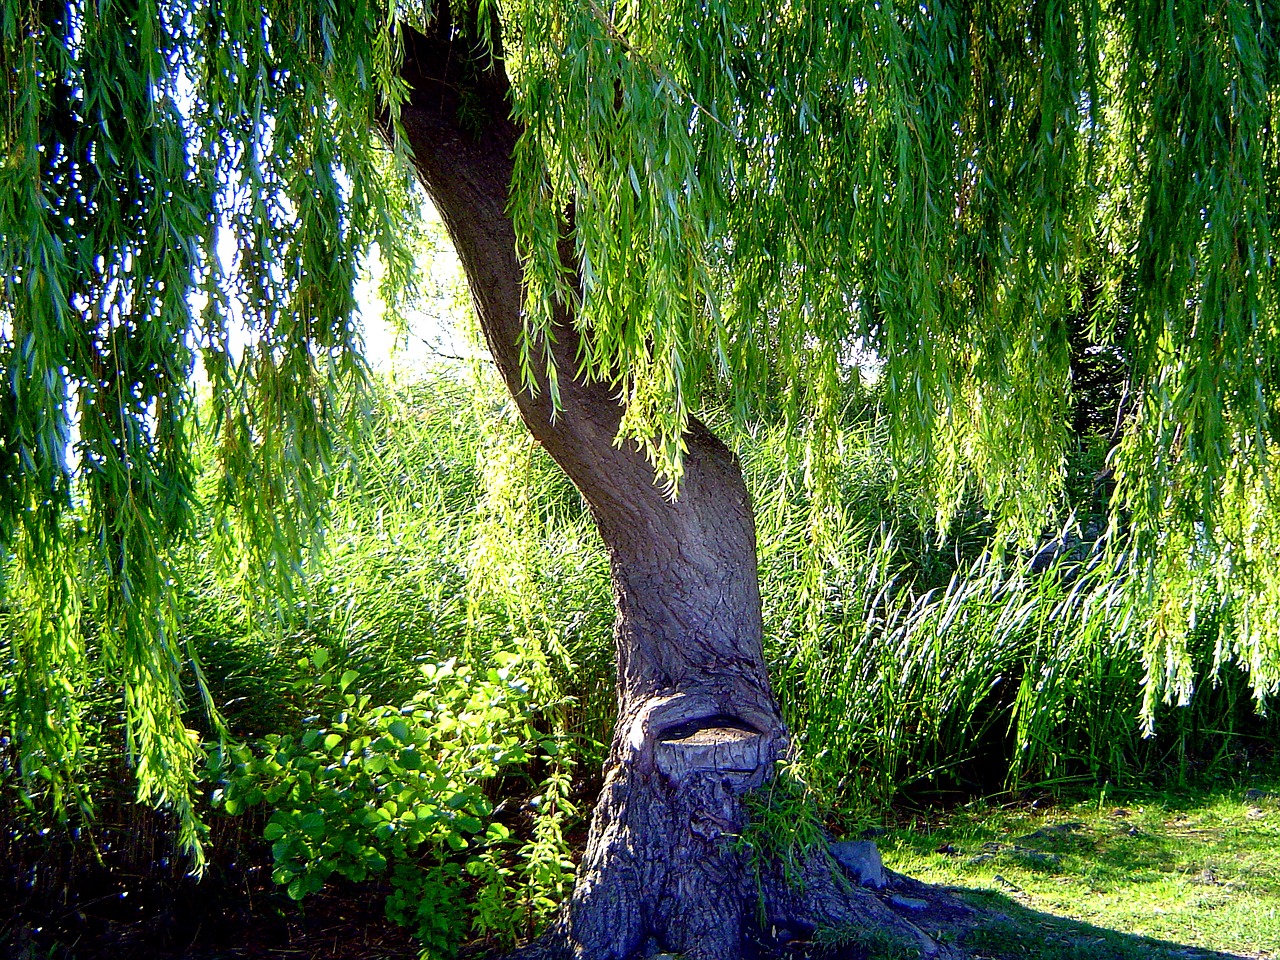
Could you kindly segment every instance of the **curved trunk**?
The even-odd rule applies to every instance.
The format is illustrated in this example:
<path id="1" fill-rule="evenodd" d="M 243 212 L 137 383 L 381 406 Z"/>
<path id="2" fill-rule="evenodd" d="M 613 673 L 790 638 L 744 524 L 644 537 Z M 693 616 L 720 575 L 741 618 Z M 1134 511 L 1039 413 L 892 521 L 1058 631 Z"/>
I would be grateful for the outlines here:
<path id="1" fill-rule="evenodd" d="M 421 178 L 445 222 L 466 272 L 489 348 L 527 426 L 585 496 L 608 551 L 616 606 L 618 718 L 601 795 L 565 925 L 568 936 L 583 955 L 601 959 L 629 957 L 654 936 L 664 948 L 695 956 L 736 956 L 740 948 L 745 873 L 730 838 L 743 827 L 742 794 L 762 781 L 784 749 L 786 734 L 764 666 L 753 516 L 749 497 L 735 456 L 701 424 L 692 424 L 680 497 L 670 500 L 656 483 L 653 467 L 635 446 L 614 444 L 622 410 L 605 385 L 574 378 L 576 335 L 565 318 L 553 348 L 560 373 L 561 410 L 554 415 L 546 389 L 530 390 L 520 377 L 522 278 L 511 221 L 505 212 L 515 138 L 500 77 L 467 75 L 444 41 L 418 37 L 407 58 L 406 76 L 414 92 L 402 115 Z M 489 107 L 484 129 L 464 132 L 458 124 L 458 90 L 462 84 Z"/>
<path id="2" fill-rule="evenodd" d="M 431 37 L 409 35 L 403 74 L 412 92 L 401 116 L 419 174 L 447 227 L 467 276 L 487 345 L 526 425 L 586 498 L 608 552 L 615 600 L 618 719 L 585 854 L 570 902 L 556 930 L 558 946 L 592 960 L 620 960 L 660 948 L 700 960 L 726 960 L 742 955 L 746 928 L 756 915 L 760 895 L 733 840 L 745 825 L 744 794 L 765 780 L 786 749 L 787 735 L 765 669 L 752 506 L 736 457 L 706 427 L 692 422 L 680 495 L 670 500 L 656 482 L 653 467 L 634 444 L 615 444 L 622 410 L 607 385 L 575 376 L 578 335 L 565 315 L 550 346 L 559 370 L 561 409 L 554 412 L 547 390 L 524 383 L 521 370 L 522 272 L 506 207 L 518 131 L 509 118 L 508 88 L 501 70 L 476 70 L 445 23 Z M 459 121 L 465 89 L 468 124 Z"/>

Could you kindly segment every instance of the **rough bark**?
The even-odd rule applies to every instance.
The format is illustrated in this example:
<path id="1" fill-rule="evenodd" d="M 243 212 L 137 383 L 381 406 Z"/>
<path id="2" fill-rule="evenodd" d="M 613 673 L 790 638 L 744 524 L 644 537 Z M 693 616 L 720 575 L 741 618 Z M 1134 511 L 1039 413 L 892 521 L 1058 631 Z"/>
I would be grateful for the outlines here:
<path id="1" fill-rule="evenodd" d="M 422 181 L 447 227 L 467 276 L 483 332 L 495 363 L 529 429 L 573 481 L 588 503 L 608 552 L 617 613 L 616 630 L 618 720 L 585 855 L 570 902 L 549 946 L 591 960 L 621 960 L 660 948 L 700 960 L 725 960 L 742 955 L 747 929 L 758 917 L 758 890 L 733 839 L 745 826 L 744 794 L 766 778 L 787 747 L 787 735 L 764 666 L 753 513 L 742 474 L 733 454 L 700 422 L 690 425 L 685 471 L 678 499 L 671 500 L 656 482 L 653 467 L 635 445 L 615 443 L 622 411 L 608 385 L 575 376 L 578 335 L 563 315 L 550 348 L 559 369 L 561 410 L 553 410 L 547 389 L 523 382 L 520 359 L 522 272 L 506 207 L 518 129 L 510 122 L 505 75 L 472 66 L 444 23 L 432 37 L 410 36 L 404 73 L 412 92 L 402 114 L 405 131 Z M 468 124 L 460 124 L 462 90 L 466 90 Z"/>

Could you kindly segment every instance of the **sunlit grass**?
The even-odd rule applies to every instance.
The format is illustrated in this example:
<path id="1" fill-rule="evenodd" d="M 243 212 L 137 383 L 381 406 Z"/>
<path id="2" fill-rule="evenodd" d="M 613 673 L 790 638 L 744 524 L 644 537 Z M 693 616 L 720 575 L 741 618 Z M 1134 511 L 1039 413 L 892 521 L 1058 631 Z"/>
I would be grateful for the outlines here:
<path id="1" fill-rule="evenodd" d="M 960 889 L 976 902 L 1005 913 L 1007 917 L 975 932 L 971 943 L 984 946 L 978 955 L 997 957 L 1092 957 L 1165 956 L 1164 948 L 1149 944 L 1139 949 L 1131 937 L 1147 938 L 1186 948 L 1220 951 L 1252 957 L 1274 956 L 1280 949 L 1280 779 L 1273 774 L 1241 781 L 1241 786 L 1214 792 L 1107 794 L 1042 810 L 975 804 L 909 828 L 894 828 L 879 840 L 887 867 L 923 880 Z M 1062 925 L 1053 917 L 1076 921 L 1096 930 Z M 1245 799 L 1246 789 L 1269 794 Z M 1090 938 L 1096 941 L 1094 953 L 1083 950 Z M 1067 945 L 1053 953 L 1056 940 Z M 1024 952 L 1034 939 L 1036 951 Z"/>

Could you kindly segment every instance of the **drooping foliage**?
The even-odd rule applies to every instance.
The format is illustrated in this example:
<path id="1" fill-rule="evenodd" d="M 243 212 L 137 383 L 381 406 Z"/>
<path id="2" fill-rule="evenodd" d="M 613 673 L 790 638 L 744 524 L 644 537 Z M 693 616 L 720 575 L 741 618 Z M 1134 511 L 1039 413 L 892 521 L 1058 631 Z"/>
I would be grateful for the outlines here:
<path id="1" fill-rule="evenodd" d="M 191 524 L 195 432 L 212 432 L 224 479 L 217 495 L 264 583 L 287 584 L 324 501 L 333 426 L 363 378 L 352 291 L 362 253 L 375 238 L 396 264 L 400 215 L 376 147 L 377 80 L 392 75 L 384 12 L 368 4 L 325 6 L 130 2 L 40 3 L 12 0 L 0 10 L 4 94 L 0 125 L 0 273 L 4 283 L 0 311 L 0 547 L 28 622 L 11 640 L 11 654 L 20 664 L 24 764 L 54 782 L 76 751 L 75 677 L 87 657 L 75 614 L 86 596 L 103 606 L 95 653 L 122 692 L 142 799 L 178 803 L 188 830 L 194 822 L 185 808 L 195 745 L 179 719 L 185 653 L 175 635 L 171 550 Z M 199 422 L 193 415 L 201 388 L 211 397 Z M 94 571 L 94 590 L 75 581 L 80 569 Z"/>
<path id="2" fill-rule="evenodd" d="M 1070 321 L 1084 310 L 1128 364 L 1134 407 L 1114 456 L 1113 521 L 1131 531 L 1138 572 L 1162 611 L 1148 649 L 1151 695 L 1188 692 L 1183 600 L 1207 575 L 1243 603 L 1245 626 L 1219 650 L 1246 663 L 1261 694 L 1280 685 L 1280 575 L 1271 561 L 1280 533 L 1271 504 L 1277 370 L 1276 270 L 1270 230 L 1277 197 L 1278 6 L 1272 0 L 868 2 L 679 0 L 665 4 L 480 0 L 452 5 L 472 56 L 511 77 L 513 116 L 522 127 L 510 208 L 527 266 L 529 328 L 545 333 L 556 301 L 572 302 L 589 373 L 614 379 L 627 406 L 622 433 L 646 445 L 659 471 L 678 483 L 686 419 L 712 390 L 746 416 L 761 402 L 780 404 L 804 442 L 819 507 L 826 502 L 841 400 L 869 365 L 884 379 L 895 449 L 930 462 L 944 523 L 967 490 L 981 493 L 1002 537 L 1034 538 L 1060 498 L 1070 402 Z M 436 13 L 365 0 L 342 4 L 4 0 L 0 10 L 0 368 L 0 539 L 10 594 L 27 621 L 15 640 L 26 768 L 56 774 L 75 753 L 75 678 L 87 655 L 75 618 L 86 597 L 105 607 L 94 650 L 121 684 L 143 798 L 186 803 L 192 745 L 176 710 L 186 655 L 175 639 L 169 552 L 190 526 L 195 431 L 215 433 L 226 525 L 267 587 L 284 589 L 321 514 L 336 422 L 362 376 L 351 286 L 361 257 L 375 239 L 394 276 L 408 276 L 397 238 L 402 173 L 378 148 L 378 127 L 397 127 L 399 31 Z M 76 581 L 86 555 L 100 591 Z M 568 234 L 577 258 L 566 272 L 560 241 Z M 202 421 L 195 418 L 200 381 L 210 390 Z M 546 361 L 530 338 L 529 369 Z"/>
<path id="3" fill-rule="evenodd" d="M 1069 420 L 1072 322 L 1087 312 L 1094 339 L 1125 358 L 1133 400 L 1110 466 L 1117 484 L 1112 515 L 1132 536 L 1139 586 L 1163 611 L 1149 637 L 1150 696 L 1188 696 L 1191 668 L 1184 649 L 1191 595 L 1207 575 L 1243 606 L 1247 628 L 1219 650 L 1248 664 L 1260 695 L 1280 684 L 1273 609 L 1280 597 L 1272 500 L 1277 391 L 1276 267 L 1271 225 L 1279 205 L 1276 121 L 1280 5 L 1253 2 L 769 3 L 700 1 L 665 4 L 513 4 L 515 112 L 527 129 L 517 155 L 515 214 L 529 258 L 532 324 L 547 325 L 553 301 L 575 296 L 555 246 L 562 211 L 571 204 L 581 283 L 577 320 L 592 332 L 587 367 L 617 380 L 629 407 L 623 431 L 647 446 L 660 470 L 678 479 L 683 425 L 711 383 L 744 411 L 773 395 L 804 435 L 815 487 L 823 495 L 823 463 L 835 455 L 830 427 L 863 357 L 884 377 L 894 447 L 928 458 L 944 527 L 966 492 L 980 493 L 1003 539 L 1039 536 L 1060 500 Z"/>

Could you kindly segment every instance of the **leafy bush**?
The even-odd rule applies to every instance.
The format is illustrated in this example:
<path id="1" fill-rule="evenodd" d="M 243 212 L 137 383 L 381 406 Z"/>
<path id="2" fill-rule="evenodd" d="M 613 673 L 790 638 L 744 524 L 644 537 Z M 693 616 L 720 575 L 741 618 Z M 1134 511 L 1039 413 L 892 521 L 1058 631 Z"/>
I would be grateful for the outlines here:
<path id="1" fill-rule="evenodd" d="M 318 650 L 300 664 L 312 688 L 308 699 L 334 711 L 324 723 L 319 715 L 307 718 L 303 734 L 269 734 L 256 744 L 232 746 L 215 756 L 213 805 L 232 815 L 260 804 L 271 810 L 263 835 L 271 844 L 275 878 L 296 901 L 316 892 L 334 875 L 358 882 L 380 874 L 391 886 L 385 907 L 389 918 L 409 928 L 430 956 L 451 956 L 468 933 L 514 938 L 526 913 L 542 911 L 550 900 L 543 886 L 560 893 L 573 866 L 562 848 L 552 858 L 528 845 L 517 851 L 510 829 L 498 820 L 484 787 L 502 775 L 518 774 L 533 756 L 557 753 L 556 743 L 536 738 L 529 685 L 511 669 L 514 656 L 478 677 L 455 661 L 421 666 L 421 689 L 400 706 L 376 705 L 356 689 L 359 673 L 330 667 L 327 652 Z"/>

